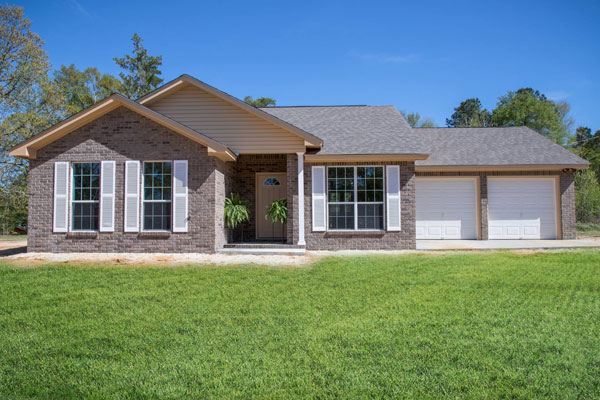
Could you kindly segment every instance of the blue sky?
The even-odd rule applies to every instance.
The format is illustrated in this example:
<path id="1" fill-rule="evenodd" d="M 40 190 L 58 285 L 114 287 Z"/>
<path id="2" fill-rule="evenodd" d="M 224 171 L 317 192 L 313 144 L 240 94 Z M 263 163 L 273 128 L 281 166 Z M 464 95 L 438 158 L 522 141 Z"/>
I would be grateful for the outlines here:
<path id="1" fill-rule="evenodd" d="M 399 109 L 432 117 L 440 127 L 461 101 L 469 97 L 479 97 L 486 108 L 494 108 L 498 96 L 521 87 L 534 87 L 553 99 L 569 101 L 576 124 L 600 130 L 600 1 L 413 1 L 409 2 L 349 1 L 188 1 L 142 1 L 40 0 L 21 2 L 37 33 L 44 39 L 53 67 L 73 63 L 78 67 L 97 66 L 101 71 L 116 74 L 120 72 L 111 58 L 130 52 L 132 33 L 140 34 L 151 55 L 163 55 L 163 77 L 167 81 L 185 72 L 240 98 L 246 95 L 274 97 L 278 105 L 393 104 Z"/>

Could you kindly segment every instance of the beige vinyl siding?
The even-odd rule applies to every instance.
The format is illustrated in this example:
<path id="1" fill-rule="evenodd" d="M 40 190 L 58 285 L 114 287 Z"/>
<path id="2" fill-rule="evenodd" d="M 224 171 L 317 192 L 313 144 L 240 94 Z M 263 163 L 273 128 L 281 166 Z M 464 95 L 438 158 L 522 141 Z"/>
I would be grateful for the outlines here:
<path id="1" fill-rule="evenodd" d="M 270 123 L 214 96 L 196 87 L 186 85 L 176 92 L 149 105 L 148 107 L 177 121 L 224 144 L 236 152 L 243 154 L 272 153 L 291 153 L 305 150 L 303 139 L 296 135 Z"/>

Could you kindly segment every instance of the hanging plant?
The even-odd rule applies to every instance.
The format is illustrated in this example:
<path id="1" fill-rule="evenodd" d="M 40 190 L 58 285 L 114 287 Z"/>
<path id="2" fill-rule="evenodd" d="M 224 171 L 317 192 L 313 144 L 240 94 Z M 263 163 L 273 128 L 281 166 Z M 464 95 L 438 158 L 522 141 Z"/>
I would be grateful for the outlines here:
<path id="1" fill-rule="evenodd" d="M 282 199 L 273 201 L 269 206 L 267 206 L 266 212 L 265 219 L 270 219 L 273 223 L 280 222 L 284 225 L 287 221 L 288 216 L 287 203 L 287 198 Z"/>

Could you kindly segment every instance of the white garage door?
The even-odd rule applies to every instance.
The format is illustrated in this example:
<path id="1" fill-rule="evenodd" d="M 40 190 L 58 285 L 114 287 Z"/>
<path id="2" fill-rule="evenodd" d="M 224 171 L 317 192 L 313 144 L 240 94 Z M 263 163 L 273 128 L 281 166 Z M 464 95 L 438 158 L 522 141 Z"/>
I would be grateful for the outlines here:
<path id="1" fill-rule="evenodd" d="M 489 239 L 556 239 L 556 182 L 554 178 L 488 178 L 488 231 Z"/>
<path id="2" fill-rule="evenodd" d="M 477 239 L 477 182 L 475 178 L 416 178 L 416 239 Z"/>

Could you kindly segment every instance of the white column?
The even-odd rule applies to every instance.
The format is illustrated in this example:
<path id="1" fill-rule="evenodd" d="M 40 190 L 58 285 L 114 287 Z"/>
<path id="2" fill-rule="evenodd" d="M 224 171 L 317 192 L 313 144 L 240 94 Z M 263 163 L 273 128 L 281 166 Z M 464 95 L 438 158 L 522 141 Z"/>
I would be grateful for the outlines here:
<path id="1" fill-rule="evenodd" d="M 299 217 L 298 224 L 299 233 L 298 238 L 298 245 L 305 246 L 305 232 L 304 228 L 305 224 L 304 217 L 304 162 L 303 160 L 304 156 L 304 152 L 297 152 L 298 164 L 298 219 Z"/>

